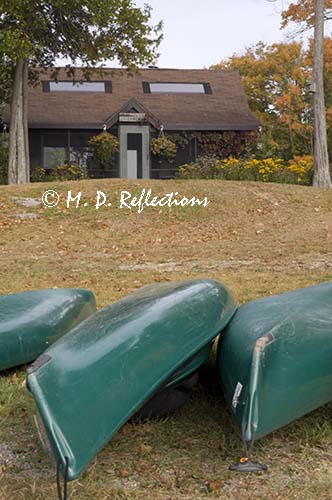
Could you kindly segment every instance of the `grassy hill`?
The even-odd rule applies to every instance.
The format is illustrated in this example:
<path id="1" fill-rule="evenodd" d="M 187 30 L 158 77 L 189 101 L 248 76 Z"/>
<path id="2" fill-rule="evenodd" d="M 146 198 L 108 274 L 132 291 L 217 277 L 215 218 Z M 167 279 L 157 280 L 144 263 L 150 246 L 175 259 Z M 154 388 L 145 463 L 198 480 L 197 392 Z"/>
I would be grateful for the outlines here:
<path id="1" fill-rule="evenodd" d="M 51 287 L 84 287 L 94 290 L 99 308 L 148 283 L 205 277 L 220 280 L 230 287 L 239 302 L 332 279 L 332 192 L 290 185 L 209 181 L 157 181 L 91 180 L 89 181 L 0 187 L 0 293 Z M 101 453 L 80 480 L 70 485 L 71 499 L 163 499 L 222 498 L 226 499 L 329 498 L 332 485 L 332 467 L 329 452 L 332 439 L 331 406 L 323 408 L 259 441 L 255 448 L 257 458 L 271 467 L 264 475 L 243 476 L 228 472 L 227 466 L 242 454 L 239 432 L 233 425 L 214 381 L 208 372 L 190 404 L 166 421 L 133 425 L 128 423 Z M 7 371 L 0 377 L 0 497 L 4 499 L 38 499 L 55 498 L 54 468 L 46 462 L 32 423 L 33 405 L 24 386 L 24 369 Z M 207 207 L 147 207 L 139 214 L 136 209 L 119 208 L 120 193 L 125 190 L 138 197 L 143 189 L 152 189 L 153 195 L 161 197 L 167 193 L 178 192 L 177 198 L 195 196 L 201 199 L 207 196 L 210 202 Z M 61 198 L 57 208 L 26 207 L 19 204 L 22 198 L 40 198 L 47 189 L 56 190 Z M 65 208 L 68 189 L 74 197 L 81 190 L 80 208 Z M 97 189 L 108 195 L 107 203 L 96 211 L 95 205 Z"/>

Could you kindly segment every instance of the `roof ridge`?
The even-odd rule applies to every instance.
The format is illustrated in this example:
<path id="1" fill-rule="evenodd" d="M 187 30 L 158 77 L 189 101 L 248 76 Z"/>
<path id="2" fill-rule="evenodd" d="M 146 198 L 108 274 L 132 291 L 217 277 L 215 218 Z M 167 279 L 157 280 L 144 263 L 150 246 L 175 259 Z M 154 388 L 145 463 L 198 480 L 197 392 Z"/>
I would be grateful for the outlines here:
<path id="1" fill-rule="evenodd" d="M 152 68 L 147 67 L 143 68 L 137 68 L 137 72 L 144 71 L 154 72 L 169 71 L 194 72 L 192 71 L 203 72 L 201 71 L 208 72 L 218 72 L 231 73 L 233 72 L 237 73 L 239 71 L 236 69 L 228 69 L 206 68 L 170 68 L 158 67 Z M 125 68 L 103 67 L 92 67 L 88 69 L 102 70 L 125 72 L 128 70 L 130 71 L 130 68 Z M 55 67 L 46 68 L 38 67 L 37 70 L 41 70 L 45 71 L 59 69 L 57 70 L 67 69 L 67 66 L 53 66 Z M 78 70 L 83 70 L 88 68 L 83 66 L 74 66 L 74 68 Z"/>

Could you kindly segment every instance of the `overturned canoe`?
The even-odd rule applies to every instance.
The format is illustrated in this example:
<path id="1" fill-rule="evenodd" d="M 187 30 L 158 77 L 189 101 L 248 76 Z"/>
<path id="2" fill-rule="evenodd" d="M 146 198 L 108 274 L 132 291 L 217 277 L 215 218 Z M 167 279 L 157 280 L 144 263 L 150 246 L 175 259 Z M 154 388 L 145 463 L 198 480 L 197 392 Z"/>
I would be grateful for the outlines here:
<path id="1" fill-rule="evenodd" d="M 213 343 L 213 341 L 208 344 L 192 358 L 173 374 L 166 384 L 159 389 L 139 410 L 133 417 L 137 419 L 158 419 L 178 409 L 190 400 L 193 387 L 199 382 L 199 370 L 204 363 L 208 363 L 210 359 L 210 355 Z"/>
<path id="2" fill-rule="evenodd" d="M 253 301 L 240 307 L 218 341 L 218 368 L 226 399 L 235 419 L 242 431 L 243 440 L 252 444 L 255 440 L 281 427 L 332 400 L 332 283 L 327 283 Z"/>
<path id="3" fill-rule="evenodd" d="M 28 369 L 27 384 L 36 401 L 49 443 L 59 467 L 68 480 L 74 480 L 93 457 L 111 437 L 159 388 L 188 375 L 188 366 L 192 371 L 198 364 L 192 362 L 195 358 L 229 322 L 236 309 L 232 296 L 222 284 L 209 280 L 195 280 L 187 282 L 160 284 L 146 287 L 104 308 L 63 337 L 51 347 Z M 184 368 L 181 376 L 180 368 Z"/>
<path id="4" fill-rule="evenodd" d="M 0 296 L 0 370 L 20 365 L 34 360 L 57 339 L 96 311 L 95 297 L 91 291 L 80 289 L 48 289 Z"/>

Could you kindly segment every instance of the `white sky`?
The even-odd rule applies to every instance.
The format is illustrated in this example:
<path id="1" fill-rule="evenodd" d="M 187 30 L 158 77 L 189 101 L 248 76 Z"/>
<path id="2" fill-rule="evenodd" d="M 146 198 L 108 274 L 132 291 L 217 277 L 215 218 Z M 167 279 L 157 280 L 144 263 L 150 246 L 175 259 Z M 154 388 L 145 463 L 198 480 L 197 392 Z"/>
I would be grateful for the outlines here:
<path id="1" fill-rule="evenodd" d="M 289 30 L 280 30 L 281 14 L 293 0 L 146 0 L 132 0 L 139 8 L 148 3 L 153 8 L 151 23 L 156 24 L 162 19 L 164 23 L 163 32 L 165 37 L 159 48 L 160 56 L 157 65 L 162 68 L 206 68 L 235 53 L 243 53 L 245 48 L 261 41 L 269 43 L 288 41 Z M 325 27 L 325 34 L 330 36 L 332 28 L 331 20 Z M 112 67 L 119 67 L 118 61 L 108 61 L 105 66 Z M 57 64 L 62 65 L 69 61 L 58 59 Z"/>
<path id="2" fill-rule="evenodd" d="M 136 5 L 140 7 L 145 3 L 149 3 L 153 9 L 152 22 L 164 21 L 164 39 L 159 49 L 160 55 L 158 62 L 158 67 L 191 68 L 197 68 L 208 67 L 233 54 L 243 52 L 246 47 L 252 45 L 261 40 L 270 43 L 281 41 L 286 41 L 287 33 L 280 30 L 281 17 L 280 12 L 291 2 L 287 0 L 277 0 L 273 3 L 268 0 L 135 0 Z"/>

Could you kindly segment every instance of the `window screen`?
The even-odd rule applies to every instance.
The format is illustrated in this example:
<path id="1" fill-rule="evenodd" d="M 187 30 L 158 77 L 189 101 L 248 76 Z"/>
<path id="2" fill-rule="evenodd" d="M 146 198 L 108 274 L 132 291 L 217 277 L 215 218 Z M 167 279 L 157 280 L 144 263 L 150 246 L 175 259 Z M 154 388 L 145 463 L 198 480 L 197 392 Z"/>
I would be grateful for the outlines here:
<path id="1" fill-rule="evenodd" d="M 54 168 L 55 167 L 62 164 L 66 161 L 66 149 L 63 147 L 58 147 L 44 146 L 43 149 L 43 167 L 46 169 Z"/>

